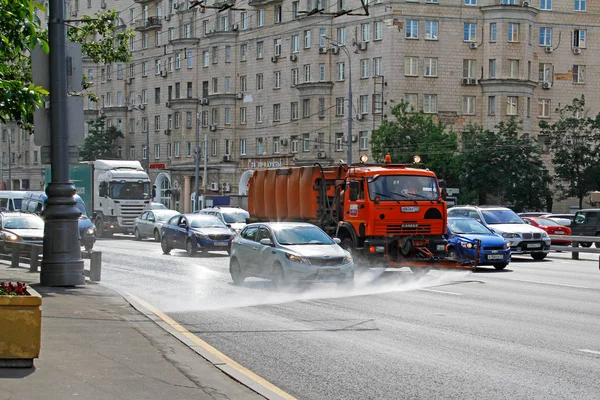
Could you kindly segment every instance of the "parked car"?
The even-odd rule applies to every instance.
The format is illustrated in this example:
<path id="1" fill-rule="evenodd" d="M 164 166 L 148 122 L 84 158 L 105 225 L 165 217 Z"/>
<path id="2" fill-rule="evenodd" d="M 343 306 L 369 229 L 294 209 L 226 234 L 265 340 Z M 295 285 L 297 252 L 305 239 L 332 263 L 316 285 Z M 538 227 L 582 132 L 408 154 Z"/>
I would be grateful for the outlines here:
<path id="1" fill-rule="evenodd" d="M 523 217 L 523 219 L 526 223 L 544 230 L 550 235 L 563 235 L 567 236 L 571 235 L 571 230 L 569 227 L 562 225 L 557 222 L 553 220 L 548 218 L 534 217 Z M 570 245 L 572 241 L 564 239 L 552 239 L 551 242 L 552 245 Z"/>
<path id="2" fill-rule="evenodd" d="M 478 241 L 480 244 L 480 248 L 479 257 L 477 261 L 477 266 L 481 266 L 490 265 L 499 270 L 505 269 L 511 260 L 510 242 L 508 242 L 500 235 L 494 233 L 484 225 L 472 218 L 460 217 L 448 218 L 447 236 L 448 242 L 448 253 L 449 257 L 466 261 L 474 261 L 476 257 Z"/>
<path id="3" fill-rule="evenodd" d="M 597 248 L 600 248 L 600 208 L 598 209 L 588 209 L 578 210 L 575 215 L 571 228 L 573 235 L 582 236 L 598 236 L 599 240 L 594 242 Z M 590 247 L 593 242 L 582 242 L 580 246 L 586 247 Z"/>
<path id="4" fill-rule="evenodd" d="M 246 226 L 234 240 L 231 247 L 230 272 L 234 284 L 241 285 L 247 277 L 256 277 L 270 279 L 279 284 L 295 281 L 320 281 L 353 282 L 355 269 L 354 262 L 350 254 L 339 246 L 339 240 L 332 239 L 322 230 L 316 226 L 306 223 L 254 223 Z"/>
<path id="5" fill-rule="evenodd" d="M 12 243 L 18 243 L 43 244 L 44 232 L 44 220 L 35 214 L 16 212 L 0 212 L 0 253 L 12 253 Z"/>
<path id="6" fill-rule="evenodd" d="M 448 217 L 468 217 L 473 218 L 480 222 L 490 229 L 492 232 L 500 234 L 504 238 L 511 243 L 511 254 L 530 254 L 534 260 L 542 260 L 546 257 L 550 250 L 551 241 L 547 233 L 541 229 L 527 224 L 513 211 L 506 207 L 468 206 L 456 206 L 448 210 Z"/>
<path id="7" fill-rule="evenodd" d="M 235 231 L 228 227 L 216 217 L 208 215 L 192 214 L 179 214 L 174 216 L 165 224 L 161 227 L 161 246 L 164 254 L 169 254 L 172 249 L 183 249 L 187 251 L 188 255 L 192 256 L 198 251 L 226 251 L 230 253 L 232 240 L 236 235 Z"/>
<path id="8" fill-rule="evenodd" d="M 156 202 L 151 202 L 151 207 L 149 207 L 153 210 L 168 210 L 168 209 L 164 204 Z"/>
<path id="9" fill-rule="evenodd" d="M 150 211 L 146 211 L 134 220 L 134 234 L 136 240 L 141 240 L 148 237 L 152 237 L 155 241 L 160 242 L 161 238 L 161 228 L 168 220 L 179 213 L 178 211 L 165 209 L 155 209 Z"/>
<path id="10" fill-rule="evenodd" d="M 575 214 L 546 214 L 541 217 L 551 219 L 562 225 L 566 226 L 570 226 L 572 223 L 575 216 Z"/>
<path id="11" fill-rule="evenodd" d="M 516 214 L 521 217 L 539 217 L 544 215 L 548 213 L 546 212 L 523 212 Z"/>
<path id="12" fill-rule="evenodd" d="M 22 200 L 26 192 L 24 191 L 18 191 L 0 190 L 0 210 L 9 211 L 17 211 L 21 209 Z"/>
<path id="13" fill-rule="evenodd" d="M 241 208 L 233 207 L 212 207 L 210 208 L 206 208 L 199 211 L 200 214 L 206 214 L 215 216 L 239 233 L 246 225 L 246 219 L 250 217 L 249 213 Z"/>
<path id="14" fill-rule="evenodd" d="M 92 251 L 96 238 L 96 228 L 89 216 L 86 205 L 83 200 L 79 195 L 75 194 L 72 198 L 76 201 L 76 206 L 81 213 L 81 214 L 78 220 L 78 225 L 80 245 L 83 246 L 88 253 Z M 26 192 L 22 200 L 22 211 L 34 213 L 41 216 L 46 208 L 47 194 L 42 191 L 32 191 Z"/>

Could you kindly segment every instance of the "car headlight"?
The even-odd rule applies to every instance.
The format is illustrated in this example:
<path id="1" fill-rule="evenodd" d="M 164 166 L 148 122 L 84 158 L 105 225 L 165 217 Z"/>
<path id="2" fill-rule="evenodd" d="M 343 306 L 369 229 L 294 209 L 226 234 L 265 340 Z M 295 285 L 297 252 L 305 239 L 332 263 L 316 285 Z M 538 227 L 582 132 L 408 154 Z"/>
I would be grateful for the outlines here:
<path id="1" fill-rule="evenodd" d="M 462 241 L 460 242 L 459 242 L 462 247 L 466 248 L 471 249 L 475 247 L 472 243 L 468 242 L 464 242 Z"/>
<path id="2" fill-rule="evenodd" d="M 290 260 L 291 261 L 301 263 L 308 264 L 308 260 L 304 257 L 289 253 L 285 253 L 286 258 Z"/>
<path id="3" fill-rule="evenodd" d="M 505 242 L 504 247 L 506 249 L 510 249 L 511 245 L 510 242 Z"/>
<path id="4" fill-rule="evenodd" d="M 5 237 L 7 237 L 5 238 L 11 241 L 16 241 L 20 238 L 18 236 L 12 233 L 7 233 Z"/>
<path id="5" fill-rule="evenodd" d="M 353 260 L 351 255 L 349 254 L 347 254 L 343 261 L 343 264 L 347 264 L 352 262 Z"/>
<path id="6" fill-rule="evenodd" d="M 201 239 L 208 240 L 208 237 L 204 234 L 197 232 L 195 232 L 195 235 L 196 237 Z"/>
<path id="7" fill-rule="evenodd" d="M 541 237 L 545 239 L 549 238 L 549 237 L 548 233 L 544 231 L 541 235 Z"/>
<path id="8" fill-rule="evenodd" d="M 506 232 L 501 235 L 505 238 L 510 238 L 508 239 L 516 238 L 520 238 L 520 235 L 518 233 L 514 233 Z"/>
<path id="9" fill-rule="evenodd" d="M 93 225 L 92 227 L 88 228 L 86 232 L 89 235 L 94 235 L 96 231 L 96 229 Z"/>

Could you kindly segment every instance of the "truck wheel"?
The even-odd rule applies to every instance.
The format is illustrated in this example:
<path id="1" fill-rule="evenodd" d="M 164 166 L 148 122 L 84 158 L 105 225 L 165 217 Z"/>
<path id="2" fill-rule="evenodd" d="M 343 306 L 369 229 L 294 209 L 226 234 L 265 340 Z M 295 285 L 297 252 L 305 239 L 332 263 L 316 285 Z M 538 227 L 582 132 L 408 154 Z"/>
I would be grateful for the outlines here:
<path id="1" fill-rule="evenodd" d="M 156 242 L 160 242 L 160 233 L 156 228 L 154 231 L 154 239 Z"/>
<path id="2" fill-rule="evenodd" d="M 547 254 L 546 253 L 542 253 L 538 252 L 536 253 L 532 253 L 531 255 L 534 260 L 539 261 L 540 261 L 546 258 Z"/>
<path id="3" fill-rule="evenodd" d="M 196 251 L 196 249 L 191 240 L 189 238 L 186 242 L 186 251 L 188 255 L 189 256 L 191 257 L 195 255 Z"/>
<path id="4" fill-rule="evenodd" d="M 167 255 L 170 254 L 171 248 L 169 248 L 167 243 L 167 239 L 163 237 L 161 241 L 161 246 L 163 253 Z"/>
<path id="5" fill-rule="evenodd" d="M 350 253 L 354 261 L 355 265 L 355 269 L 360 270 L 367 270 L 368 268 L 367 261 L 365 257 L 364 257 L 357 251 L 351 238 L 347 237 L 342 240 L 340 246 L 342 248 Z"/>
<path id="6" fill-rule="evenodd" d="M 234 285 L 239 286 L 240 286 L 244 283 L 245 277 L 245 276 L 238 261 L 235 259 L 233 259 L 230 264 L 230 272 Z"/>
<path id="7" fill-rule="evenodd" d="M 141 241 L 142 239 L 142 237 L 140 233 L 138 228 L 135 228 L 134 230 L 135 240 L 137 241 Z"/>

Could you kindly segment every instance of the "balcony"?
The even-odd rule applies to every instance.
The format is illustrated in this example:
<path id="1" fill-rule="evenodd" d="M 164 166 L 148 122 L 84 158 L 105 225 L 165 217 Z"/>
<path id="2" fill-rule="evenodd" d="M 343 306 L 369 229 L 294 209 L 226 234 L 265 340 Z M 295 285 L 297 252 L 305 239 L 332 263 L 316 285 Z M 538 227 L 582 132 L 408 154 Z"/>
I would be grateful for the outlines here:
<path id="1" fill-rule="evenodd" d="M 161 18 L 157 17 L 149 17 L 148 19 L 136 21 L 135 28 L 136 31 L 145 31 L 153 29 L 160 29 L 162 26 Z"/>
<path id="2" fill-rule="evenodd" d="M 272 4 L 277 3 L 281 3 L 284 1 L 282 0 L 249 0 L 248 5 L 251 6 L 261 7 L 263 6 Z"/>
<path id="3" fill-rule="evenodd" d="M 157 1 L 159 0 L 134 0 L 135 3 L 144 5 L 147 4 L 149 4 Z"/>

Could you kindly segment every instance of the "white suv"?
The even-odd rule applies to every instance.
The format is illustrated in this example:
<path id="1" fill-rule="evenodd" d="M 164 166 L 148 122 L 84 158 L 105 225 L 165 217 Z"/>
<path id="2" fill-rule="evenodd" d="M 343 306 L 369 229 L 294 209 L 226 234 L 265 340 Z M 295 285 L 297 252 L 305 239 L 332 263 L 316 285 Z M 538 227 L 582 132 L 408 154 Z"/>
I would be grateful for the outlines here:
<path id="1" fill-rule="evenodd" d="M 235 207 L 211 207 L 200 210 L 199 213 L 211 215 L 215 216 L 230 227 L 234 229 L 238 234 L 246 225 L 246 219 L 250 217 L 249 213 L 241 208 Z"/>
<path id="2" fill-rule="evenodd" d="M 448 217 L 468 217 L 476 219 L 494 232 L 503 236 L 507 242 L 511 242 L 511 254 L 531 254 L 532 258 L 536 260 L 542 260 L 546 257 L 550 250 L 551 240 L 546 232 L 541 229 L 527 224 L 513 211 L 508 208 L 502 207 L 470 206 L 456 206 L 448 210 Z"/>

